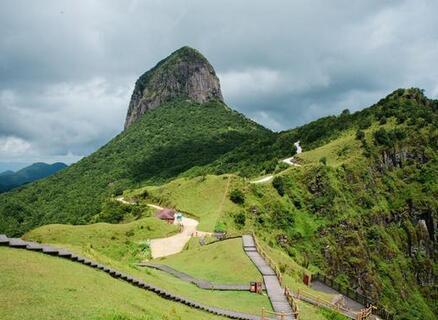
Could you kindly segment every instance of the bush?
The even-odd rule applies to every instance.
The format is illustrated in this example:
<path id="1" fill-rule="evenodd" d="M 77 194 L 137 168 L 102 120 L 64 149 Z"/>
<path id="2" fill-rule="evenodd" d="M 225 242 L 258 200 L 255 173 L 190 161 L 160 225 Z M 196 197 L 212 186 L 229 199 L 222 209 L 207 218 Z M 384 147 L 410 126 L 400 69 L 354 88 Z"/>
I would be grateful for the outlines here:
<path id="1" fill-rule="evenodd" d="M 222 222 L 217 222 L 214 228 L 214 232 L 219 233 L 226 233 L 226 225 Z"/>
<path id="2" fill-rule="evenodd" d="M 326 165 L 327 165 L 327 159 L 324 155 L 324 157 L 321 157 L 319 161 L 321 164 Z"/>
<path id="3" fill-rule="evenodd" d="M 235 224 L 241 227 L 245 225 L 246 221 L 246 217 L 244 213 L 240 212 L 234 216 L 234 220 Z"/>
<path id="4" fill-rule="evenodd" d="M 356 138 L 357 140 L 361 140 L 365 138 L 365 133 L 361 130 L 357 130 L 356 134 Z"/>
<path id="5" fill-rule="evenodd" d="M 243 204 L 245 200 L 245 197 L 242 191 L 238 189 L 235 189 L 231 191 L 230 196 L 230 200 L 233 202 L 237 204 Z"/>
<path id="6" fill-rule="evenodd" d="M 359 129 L 366 129 L 370 127 L 371 125 L 371 119 L 369 118 L 364 118 L 360 120 L 358 125 L 359 127 Z"/>
<path id="7" fill-rule="evenodd" d="M 285 192 L 284 187 L 284 182 L 282 178 L 278 176 L 277 176 L 273 179 L 272 183 L 273 187 L 277 190 L 277 193 L 281 196 L 283 196 Z"/>

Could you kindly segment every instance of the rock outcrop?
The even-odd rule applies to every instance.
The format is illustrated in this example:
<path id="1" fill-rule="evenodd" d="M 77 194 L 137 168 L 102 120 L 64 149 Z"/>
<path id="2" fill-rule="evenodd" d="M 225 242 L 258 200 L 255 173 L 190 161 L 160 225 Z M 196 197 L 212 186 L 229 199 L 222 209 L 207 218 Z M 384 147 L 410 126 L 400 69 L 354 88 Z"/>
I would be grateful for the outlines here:
<path id="1" fill-rule="evenodd" d="M 203 103 L 211 99 L 216 99 L 223 101 L 219 80 L 217 77 L 213 68 L 206 58 L 196 50 L 189 47 L 182 47 L 160 62 L 153 68 L 145 73 L 137 80 L 131 99 L 125 123 L 125 129 L 127 128 L 149 110 L 156 108 L 162 104 L 175 98 L 189 99 L 199 103 Z"/>

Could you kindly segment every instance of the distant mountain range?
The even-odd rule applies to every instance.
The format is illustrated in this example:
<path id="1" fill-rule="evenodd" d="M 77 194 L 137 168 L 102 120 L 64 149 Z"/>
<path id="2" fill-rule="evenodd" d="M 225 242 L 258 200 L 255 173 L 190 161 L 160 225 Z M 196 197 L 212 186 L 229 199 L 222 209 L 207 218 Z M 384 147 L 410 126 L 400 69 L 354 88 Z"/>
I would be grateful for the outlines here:
<path id="1" fill-rule="evenodd" d="M 59 162 L 50 164 L 39 162 L 31 165 L 20 170 L 16 172 L 9 170 L 0 173 L 0 193 L 5 192 L 22 185 L 33 181 L 47 177 L 67 167 L 67 165 L 63 163 Z"/>

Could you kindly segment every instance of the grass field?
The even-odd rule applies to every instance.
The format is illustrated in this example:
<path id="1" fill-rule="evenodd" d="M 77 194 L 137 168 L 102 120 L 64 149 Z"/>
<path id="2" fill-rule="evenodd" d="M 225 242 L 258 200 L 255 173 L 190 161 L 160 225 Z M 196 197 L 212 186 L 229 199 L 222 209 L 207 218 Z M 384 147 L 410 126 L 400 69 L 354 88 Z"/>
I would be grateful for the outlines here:
<path id="1" fill-rule="evenodd" d="M 148 217 L 133 222 L 122 224 L 114 224 L 100 223 L 88 225 L 46 225 L 31 231 L 24 235 L 23 239 L 33 240 L 44 243 L 49 243 L 74 250 L 80 249 L 82 251 L 95 251 L 112 259 L 123 262 L 129 263 L 138 262 L 147 257 L 143 251 L 140 242 L 149 239 L 168 236 L 178 232 L 178 227 L 175 225 L 170 225 L 153 217 Z"/>
<path id="2" fill-rule="evenodd" d="M 122 320 L 183 319 L 224 319 L 219 317 L 187 307 L 181 304 L 162 299 L 156 295 L 135 287 L 122 281 L 115 279 L 104 273 L 67 260 L 38 253 L 23 250 L 0 247 L 0 319 L 4 320 L 41 319 L 63 319 Z"/>
<path id="3" fill-rule="evenodd" d="M 355 139 L 355 133 L 350 130 L 341 135 L 340 137 L 322 146 L 312 150 L 303 152 L 295 157 L 303 160 L 304 164 L 309 163 L 318 163 L 321 158 L 325 157 L 327 161 L 327 165 L 335 167 L 340 165 L 346 162 L 352 162 L 356 161 L 361 158 L 360 141 Z"/>
<path id="4" fill-rule="evenodd" d="M 179 254 L 160 259 L 157 262 L 168 265 L 178 270 L 186 273 L 198 278 L 221 284 L 249 284 L 250 281 L 261 280 L 261 275 L 257 269 L 242 249 L 242 240 L 237 238 L 187 250 Z"/>
<path id="5" fill-rule="evenodd" d="M 99 224 L 84 226 L 49 225 L 37 229 L 28 233 L 25 238 L 55 245 L 61 248 L 67 248 L 76 253 L 140 278 L 147 282 L 168 290 L 169 292 L 183 296 L 198 302 L 215 306 L 248 313 L 259 314 L 262 307 L 271 309 L 269 299 L 265 296 L 257 295 L 246 292 L 231 292 L 205 291 L 192 284 L 184 282 L 168 274 L 159 271 L 136 267 L 134 262 L 140 258 L 130 247 L 136 241 L 145 237 L 160 237 L 172 232 L 174 226 L 166 224 L 154 218 L 146 218 L 133 223 L 122 225 Z M 245 282 L 246 278 L 236 283 Z M 135 234 L 131 235 L 133 229 Z"/>
<path id="6" fill-rule="evenodd" d="M 220 176 L 209 175 L 190 179 L 185 178 L 177 179 L 167 184 L 156 187 L 146 187 L 125 192 L 126 198 L 135 197 L 147 191 L 149 195 L 147 202 L 151 199 L 157 200 L 163 205 L 176 208 L 193 214 L 199 221 L 198 229 L 202 231 L 213 231 L 218 219 L 226 212 L 236 209 L 236 205 L 229 200 L 228 193 L 228 188 L 230 179 L 234 179 L 232 175 L 224 175 Z"/>

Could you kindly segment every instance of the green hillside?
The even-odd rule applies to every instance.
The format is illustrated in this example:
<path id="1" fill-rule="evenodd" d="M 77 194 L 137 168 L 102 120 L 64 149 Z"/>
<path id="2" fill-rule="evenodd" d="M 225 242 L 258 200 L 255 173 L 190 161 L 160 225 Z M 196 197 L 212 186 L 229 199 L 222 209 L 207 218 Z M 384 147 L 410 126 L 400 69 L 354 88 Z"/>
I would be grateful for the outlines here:
<path id="1" fill-rule="evenodd" d="M 246 217 L 238 220 L 241 230 L 256 230 L 271 247 L 285 253 L 300 265 L 314 271 L 321 271 L 342 283 L 371 297 L 385 306 L 401 319 L 434 319 L 438 311 L 436 303 L 437 296 L 434 284 L 437 265 L 435 255 L 438 188 L 437 148 L 438 144 L 437 101 L 426 100 L 419 90 L 403 90 L 396 92 L 368 110 L 363 110 L 360 116 L 368 116 L 369 124 L 360 127 L 353 120 L 346 130 L 334 134 L 325 144 L 301 154 L 297 157 L 303 165 L 285 170 L 270 183 L 257 185 L 241 184 L 240 189 L 246 195 L 240 211 Z M 278 262 L 290 277 L 302 278 L 295 265 L 279 256 Z"/>
<path id="2" fill-rule="evenodd" d="M 435 319 L 437 294 L 434 285 L 434 275 L 437 269 L 435 254 L 438 188 L 437 163 L 438 131 L 437 101 L 429 100 L 417 89 L 396 91 L 370 108 L 353 114 L 348 113 L 322 121 L 324 128 L 330 121 L 335 128 L 345 121 L 344 129 L 333 130 L 329 136 L 321 134 L 302 143 L 308 150 L 296 157 L 303 166 L 290 168 L 277 173 L 273 181 L 265 184 L 251 184 L 243 178 L 233 178 L 229 187 L 228 201 L 233 190 L 239 190 L 242 195 L 240 203 L 229 205 L 219 219 L 227 231 L 245 233 L 254 230 L 262 237 L 284 272 L 288 284 L 293 288 L 301 288 L 302 271 L 322 272 L 357 291 L 371 297 L 402 319 Z M 138 192 L 149 190 L 144 201 L 160 200 L 194 213 L 200 208 L 214 216 L 214 211 L 208 211 L 208 201 L 202 206 L 196 203 L 197 192 L 202 199 L 202 178 L 178 180 L 158 188 L 140 188 Z M 224 187 L 220 177 L 207 176 L 210 193 L 214 199 Z M 281 134 L 290 136 L 300 132 L 304 135 L 317 132 L 318 122 Z M 169 258 L 169 262 L 183 267 L 183 255 Z"/>
<path id="3" fill-rule="evenodd" d="M 65 223 L 80 224 L 92 221 L 93 217 L 105 208 L 105 203 L 111 196 L 119 194 L 129 187 L 146 183 L 155 183 L 167 181 L 191 169 L 190 175 L 204 174 L 210 172 L 251 172 L 256 175 L 266 166 L 272 163 L 275 154 L 287 153 L 293 144 L 285 145 L 273 145 L 277 135 L 253 122 L 219 102 L 214 101 L 204 104 L 198 104 L 188 101 L 176 100 L 147 113 L 139 120 L 99 150 L 52 177 L 36 182 L 0 196 L 0 231 L 9 235 L 19 235 L 36 226 L 51 223 Z M 255 153 L 262 151 L 262 156 L 251 158 L 248 149 L 251 142 Z M 264 149 L 258 145 L 264 144 Z"/>
<path id="4" fill-rule="evenodd" d="M 0 281 L 0 318 L 4 320 L 39 319 L 80 319 L 103 320 L 144 320 L 167 319 L 171 320 L 194 319 L 225 319 L 177 303 L 165 300 L 154 294 L 135 287 L 125 282 L 115 279 L 104 273 L 70 261 L 33 252 L 0 247 L 1 264 Z"/>

